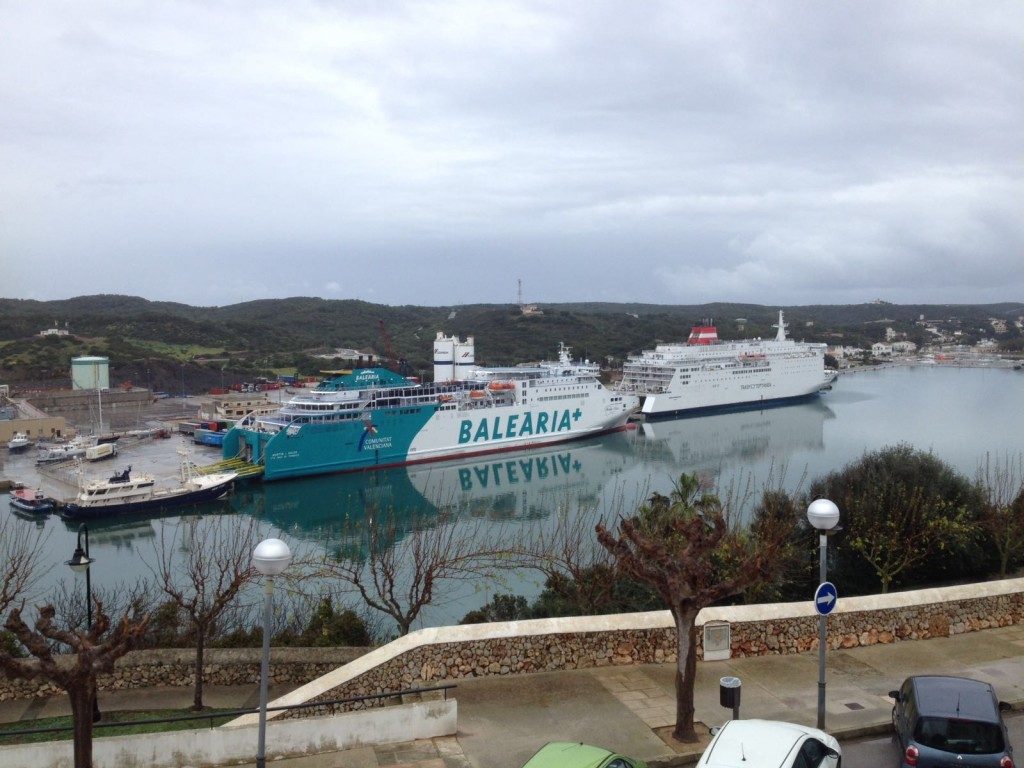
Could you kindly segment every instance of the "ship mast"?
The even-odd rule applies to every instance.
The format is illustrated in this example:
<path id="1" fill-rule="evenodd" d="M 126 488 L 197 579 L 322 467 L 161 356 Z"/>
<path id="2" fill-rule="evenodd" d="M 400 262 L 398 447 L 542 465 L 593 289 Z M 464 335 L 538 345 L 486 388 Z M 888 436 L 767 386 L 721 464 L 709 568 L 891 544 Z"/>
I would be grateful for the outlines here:
<path id="1" fill-rule="evenodd" d="M 778 328 L 776 337 L 776 341 L 786 341 L 786 325 L 784 321 L 784 314 L 782 310 L 779 310 L 778 324 L 774 326 Z"/>

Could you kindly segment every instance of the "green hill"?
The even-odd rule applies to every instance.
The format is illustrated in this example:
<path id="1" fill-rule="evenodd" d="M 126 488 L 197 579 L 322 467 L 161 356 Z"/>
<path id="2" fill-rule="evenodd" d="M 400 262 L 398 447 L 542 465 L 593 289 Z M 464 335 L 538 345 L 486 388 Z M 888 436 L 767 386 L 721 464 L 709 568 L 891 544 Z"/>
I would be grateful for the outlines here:
<path id="1" fill-rule="evenodd" d="M 506 364 L 553 357 L 560 341 L 571 345 L 574 355 L 604 362 L 608 357 L 617 360 L 659 341 L 684 340 L 692 324 L 703 318 L 714 318 L 722 339 L 772 335 L 779 307 L 729 303 L 682 306 L 627 303 L 568 303 L 539 305 L 544 314 L 526 315 L 510 305 L 468 305 L 441 307 L 379 305 L 355 300 L 329 300 L 306 297 L 261 300 L 220 307 L 196 307 L 170 302 L 153 302 L 132 296 L 98 295 L 55 301 L 0 299 L 0 381 L 39 382 L 67 377 L 71 357 L 87 353 L 110 356 L 114 379 L 129 379 L 172 391 L 213 386 L 285 367 L 312 372 L 331 365 L 310 355 L 342 346 L 386 354 L 382 323 L 397 357 L 407 359 L 415 372 L 431 370 L 432 341 L 437 331 L 475 337 L 479 363 Z M 923 339 L 924 330 L 914 323 L 922 316 L 960 330 L 965 340 L 991 334 L 989 318 L 1012 319 L 1024 314 L 1024 304 L 960 305 L 902 305 L 874 303 L 857 305 L 784 307 L 792 338 L 863 346 L 883 338 L 886 325 Z M 38 332 L 57 323 L 71 332 L 71 338 L 39 337 Z M 1010 323 L 1009 342 L 1020 337 L 1019 331 Z"/>

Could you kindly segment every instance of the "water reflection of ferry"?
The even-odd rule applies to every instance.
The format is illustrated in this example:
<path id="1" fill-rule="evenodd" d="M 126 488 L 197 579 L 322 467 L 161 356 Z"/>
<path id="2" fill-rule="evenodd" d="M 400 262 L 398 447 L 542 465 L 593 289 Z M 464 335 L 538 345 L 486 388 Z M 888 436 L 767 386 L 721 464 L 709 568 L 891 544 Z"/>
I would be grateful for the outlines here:
<path id="1" fill-rule="evenodd" d="M 496 520 L 516 520 L 547 516 L 560 502 L 571 498 L 575 505 L 598 500 L 605 489 L 614 484 L 617 476 L 633 464 L 633 442 L 626 434 L 614 433 L 600 438 L 471 461 L 455 461 L 356 474 L 327 475 L 268 484 L 243 490 L 230 501 L 236 509 L 259 514 L 291 534 L 321 540 L 333 539 L 351 525 L 380 512 L 396 512 L 398 518 L 413 521 L 442 514 L 459 517 L 480 517 Z"/>
<path id="2" fill-rule="evenodd" d="M 805 450 L 818 451 L 824 449 L 824 421 L 836 417 L 828 406 L 817 400 L 802 404 L 756 411 L 744 411 L 642 424 L 636 447 L 639 458 L 650 462 L 667 463 L 673 466 L 673 475 L 688 471 L 716 471 L 731 458 L 749 462 L 774 455 L 784 462 L 794 451 Z"/>

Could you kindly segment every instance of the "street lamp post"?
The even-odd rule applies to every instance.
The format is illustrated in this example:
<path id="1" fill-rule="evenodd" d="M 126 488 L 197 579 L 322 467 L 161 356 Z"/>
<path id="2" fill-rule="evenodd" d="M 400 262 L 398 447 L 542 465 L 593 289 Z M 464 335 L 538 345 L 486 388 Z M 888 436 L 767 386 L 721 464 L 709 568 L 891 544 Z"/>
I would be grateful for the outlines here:
<path id="1" fill-rule="evenodd" d="M 266 578 L 264 593 L 263 643 L 261 665 L 260 702 L 258 738 L 258 748 L 256 760 L 256 768 L 266 768 L 265 746 L 266 717 L 269 669 L 270 630 L 272 619 L 272 610 L 274 578 L 284 572 L 290 563 L 292 556 L 288 545 L 279 539 L 271 538 L 260 542 L 254 549 L 252 557 L 253 565 Z"/>
<path id="2" fill-rule="evenodd" d="M 75 573 L 84 573 L 86 580 L 87 626 L 87 630 L 91 632 L 92 624 L 92 603 L 90 565 L 94 560 L 90 557 L 88 527 L 84 523 L 79 526 L 77 534 L 76 549 L 67 564 Z M 93 722 L 97 722 L 101 719 L 97 699 L 94 690 L 93 697 Z M 84 550 L 82 545 L 83 539 L 84 533 Z"/>
<path id="3" fill-rule="evenodd" d="M 825 585 L 827 581 L 826 574 L 827 540 L 828 533 L 837 527 L 840 517 L 840 511 L 834 503 L 827 499 L 817 499 L 810 504 L 807 510 L 807 520 L 819 533 L 819 571 L 821 584 Z M 827 611 L 819 611 L 819 670 L 817 716 L 817 728 L 823 730 L 825 726 L 825 700 L 826 696 L 825 665 L 825 657 L 827 641 Z"/>

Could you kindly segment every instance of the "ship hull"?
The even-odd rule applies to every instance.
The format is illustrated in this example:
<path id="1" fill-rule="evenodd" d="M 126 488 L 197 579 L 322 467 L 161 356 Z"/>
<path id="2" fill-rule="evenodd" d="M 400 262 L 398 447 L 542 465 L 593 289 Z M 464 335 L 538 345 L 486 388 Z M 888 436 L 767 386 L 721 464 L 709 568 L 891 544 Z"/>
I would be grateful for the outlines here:
<path id="1" fill-rule="evenodd" d="M 34 500 L 26 500 L 18 498 L 11 498 L 9 503 L 12 508 L 22 512 L 36 514 L 44 514 L 54 511 L 54 503 L 52 499 Z"/>
<path id="2" fill-rule="evenodd" d="M 675 409 L 671 409 L 671 405 L 666 406 L 667 400 L 650 404 L 650 409 L 644 408 L 651 399 L 664 397 L 661 395 L 648 397 L 643 399 L 640 415 L 644 420 L 654 421 L 664 419 L 673 419 L 714 414 L 757 410 L 780 407 L 808 402 L 819 397 L 820 393 L 817 389 L 806 394 L 742 401 L 734 401 L 718 405 L 689 406 Z"/>
<path id="3" fill-rule="evenodd" d="M 532 405 L 505 406 L 468 411 L 431 406 L 373 410 L 369 422 L 358 420 L 327 424 L 306 424 L 272 433 L 235 426 L 224 438 L 224 458 L 241 457 L 264 466 L 264 480 L 272 480 L 329 473 L 363 471 L 546 446 L 594 436 L 624 428 L 630 412 L 619 403 L 595 402 L 576 404 L 561 408 L 543 408 Z"/>

